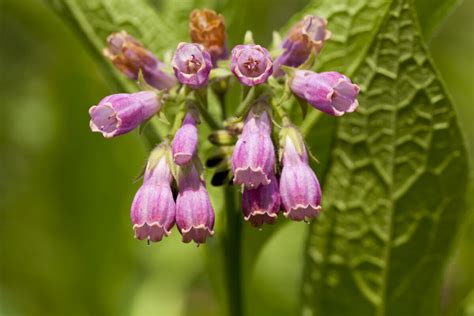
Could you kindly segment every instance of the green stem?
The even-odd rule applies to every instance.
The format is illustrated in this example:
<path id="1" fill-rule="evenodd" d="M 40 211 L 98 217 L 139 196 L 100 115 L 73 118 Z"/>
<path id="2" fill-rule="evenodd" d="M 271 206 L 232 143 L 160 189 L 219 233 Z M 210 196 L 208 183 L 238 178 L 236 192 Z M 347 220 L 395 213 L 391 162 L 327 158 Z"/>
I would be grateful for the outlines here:
<path id="1" fill-rule="evenodd" d="M 196 105 L 200 113 L 203 118 L 211 128 L 215 130 L 220 128 L 220 124 L 211 116 L 207 108 L 207 90 L 201 89 L 195 91 L 196 103 Z"/>
<path id="2" fill-rule="evenodd" d="M 282 107 L 280 102 L 276 103 L 277 102 L 271 102 L 271 105 L 273 110 L 278 116 L 282 122 L 283 125 L 289 123 L 290 123 L 289 117 L 284 108 Z"/>
<path id="3" fill-rule="evenodd" d="M 253 87 L 248 90 L 247 89 L 247 93 L 243 93 L 244 98 L 236 110 L 234 116 L 239 118 L 240 117 L 247 111 L 250 106 L 254 101 L 257 94 L 256 87 Z"/>
<path id="4" fill-rule="evenodd" d="M 238 209 L 238 204 L 236 200 L 236 187 L 231 185 L 230 185 L 225 188 L 225 196 L 226 216 L 227 214 L 225 235 L 223 239 L 223 246 L 224 264 L 225 278 L 227 290 L 228 314 L 230 316 L 239 316 L 243 315 L 242 295 L 241 260 L 241 238 L 242 226 L 241 215 Z"/>
<path id="5" fill-rule="evenodd" d="M 222 114 L 222 119 L 225 120 L 227 116 L 227 112 L 226 103 L 225 94 L 223 93 L 219 93 L 215 94 L 217 95 L 219 102 L 221 106 Z"/>
<path id="6" fill-rule="evenodd" d="M 196 105 L 202 117 L 210 127 L 214 130 L 215 130 L 220 128 L 220 126 L 217 122 L 203 106 L 201 102 L 196 102 Z"/>

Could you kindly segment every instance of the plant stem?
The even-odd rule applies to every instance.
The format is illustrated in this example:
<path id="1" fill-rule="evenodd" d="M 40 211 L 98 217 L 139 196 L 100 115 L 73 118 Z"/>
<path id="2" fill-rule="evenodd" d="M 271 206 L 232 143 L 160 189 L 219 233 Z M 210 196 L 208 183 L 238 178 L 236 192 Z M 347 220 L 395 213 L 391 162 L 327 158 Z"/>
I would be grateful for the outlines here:
<path id="1" fill-rule="evenodd" d="M 236 193 L 235 187 L 229 184 L 225 189 L 225 202 L 227 219 L 226 217 L 226 228 L 225 235 L 223 239 L 223 247 L 225 279 L 227 288 L 228 316 L 241 316 L 243 313 L 242 302 L 241 253 L 241 234 L 242 228 L 241 215 L 238 209 L 238 204 L 235 197 Z"/>
<path id="2" fill-rule="evenodd" d="M 236 110 L 234 114 L 234 116 L 239 117 L 243 115 L 245 113 L 255 100 L 257 94 L 256 90 L 256 86 L 251 88 L 247 90 L 244 90 L 243 95 L 243 99 L 242 101 Z"/>
<path id="3" fill-rule="evenodd" d="M 196 90 L 195 92 L 196 102 L 197 100 L 196 105 L 202 117 L 213 130 L 218 129 L 220 128 L 220 124 L 212 117 L 208 111 L 207 106 L 207 90 L 200 89 L 202 90 Z"/>

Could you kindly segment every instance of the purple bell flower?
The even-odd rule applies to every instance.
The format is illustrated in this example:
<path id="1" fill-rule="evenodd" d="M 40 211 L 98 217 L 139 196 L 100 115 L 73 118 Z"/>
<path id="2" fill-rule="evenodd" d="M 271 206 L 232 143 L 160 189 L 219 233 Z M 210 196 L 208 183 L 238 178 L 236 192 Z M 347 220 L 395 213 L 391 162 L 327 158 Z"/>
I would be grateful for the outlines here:
<path id="1" fill-rule="evenodd" d="M 172 61 L 172 65 L 174 70 L 175 75 L 180 82 L 194 89 L 198 89 L 207 85 L 210 72 L 212 68 L 212 63 L 210 54 L 206 51 L 202 45 L 198 44 L 181 42 L 178 46 Z"/>
<path id="2" fill-rule="evenodd" d="M 293 93 L 304 99 L 315 108 L 328 114 L 336 116 L 341 116 L 346 113 L 354 112 L 358 106 L 357 98 L 360 88 L 355 84 L 353 84 L 349 78 L 337 72 L 330 72 L 316 73 L 311 71 L 299 70 L 295 74 L 290 83 L 290 86 Z"/>
<path id="3" fill-rule="evenodd" d="M 234 184 L 244 184 L 247 189 L 254 189 L 261 185 L 268 185 L 271 181 L 271 176 L 274 172 L 275 158 L 275 152 L 271 137 L 271 123 L 268 112 L 262 107 L 257 105 L 251 109 L 245 121 L 242 133 L 235 147 L 232 158 L 232 168 L 234 176 Z"/>
<path id="4" fill-rule="evenodd" d="M 131 218 L 136 238 L 140 240 L 146 239 L 153 242 L 160 241 L 164 236 L 168 236 L 174 223 L 175 213 L 175 203 L 170 185 L 172 180 L 172 176 L 167 161 L 164 146 L 160 145 L 151 154 L 145 171 L 143 184 L 137 192 L 133 201 L 131 211 Z"/>
<path id="5" fill-rule="evenodd" d="M 303 64 L 307 60 L 311 53 L 319 53 L 323 46 L 325 41 L 330 38 L 331 34 L 327 29 L 327 20 L 321 17 L 308 15 L 294 25 L 290 30 L 282 43 L 282 47 L 284 50 L 283 54 L 276 59 L 274 65 L 274 76 L 280 76 L 284 74 L 283 70 L 280 69 L 282 65 L 297 67 Z"/>
<path id="6" fill-rule="evenodd" d="M 108 96 L 101 100 L 98 105 L 93 106 L 88 110 L 91 118 L 90 127 L 93 132 L 100 132 L 106 138 L 110 138 L 124 134 L 134 129 L 139 125 L 149 119 L 159 111 L 161 107 L 161 102 L 157 93 L 150 91 L 144 91 L 131 94 L 116 94 Z"/>
<path id="7" fill-rule="evenodd" d="M 264 224 L 274 224 L 280 208 L 280 194 L 276 177 L 272 174 L 270 177 L 270 183 L 267 185 L 261 185 L 257 188 L 252 190 L 250 189 L 244 188 L 242 199 L 242 207 L 245 220 L 249 221 L 253 226 L 259 228 Z"/>
<path id="8" fill-rule="evenodd" d="M 249 86 L 254 86 L 258 84 L 264 83 L 273 72 L 273 63 L 268 50 L 258 45 L 251 44 L 247 45 L 237 45 L 232 51 L 231 70 L 233 73 L 242 84 Z"/>
<path id="9" fill-rule="evenodd" d="M 316 176 L 309 165 L 305 146 L 301 136 L 294 128 L 288 128 L 288 133 L 282 132 L 283 153 L 282 162 L 283 166 L 280 179 L 280 192 L 282 203 L 285 209 L 284 216 L 296 221 L 307 220 L 315 218 L 319 213 L 321 209 L 321 192 L 320 185 Z"/>
<path id="10" fill-rule="evenodd" d="M 198 139 L 197 121 L 196 120 L 191 113 L 188 112 L 185 117 L 181 126 L 176 133 L 173 140 L 172 147 L 173 158 L 174 162 L 178 165 L 185 165 L 189 163 L 197 151 Z"/>
<path id="11" fill-rule="evenodd" d="M 144 78 L 147 83 L 157 89 L 168 89 L 176 85 L 177 81 L 172 75 L 168 74 L 161 70 L 164 66 L 163 62 L 158 61 L 156 57 L 148 50 L 144 48 L 142 44 L 124 31 L 121 32 L 113 33 L 108 37 L 107 42 L 108 47 L 104 49 L 103 54 L 110 59 L 116 68 L 132 80 L 138 80 L 139 71 L 141 70 Z"/>
<path id="12" fill-rule="evenodd" d="M 205 183 L 201 178 L 197 170 L 194 162 L 191 163 L 181 170 L 178 183 L 179 191 L 176 203 L 176 222 L 178 229 L 181 233 L 183 242 L 187 243 L 193 240 L 198 244 L 204 243 L 206 239 L 214 234 L 213 228 L 214 224 L 214 211 L 210 201 L 208 193 L 205 187 Z"/>

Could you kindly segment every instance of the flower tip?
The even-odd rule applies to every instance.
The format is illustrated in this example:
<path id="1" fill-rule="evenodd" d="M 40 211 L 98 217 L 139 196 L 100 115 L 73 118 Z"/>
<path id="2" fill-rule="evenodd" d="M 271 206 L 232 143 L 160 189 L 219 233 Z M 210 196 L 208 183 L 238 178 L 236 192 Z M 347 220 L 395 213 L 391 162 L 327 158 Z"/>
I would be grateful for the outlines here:
<path id="1" fill-rule="evenodd" d="M 188 229 L 184 230 L 181 231 L 182 237 L 182 241 L 185 243 L 189 243 L 189 242 L 193 241 L 198 244 L 200 244 L 205 243 L 208 237 L 212 237 L 214 235 L 214 231 L 206 226 L 204 225 L 201 225 L 197 226 L 193 226 Z"/>
<path id="2" fill-rule="evenodd" d="M 288 210 L 285 210 L 283 214 L 285 217 L 295 221 L 304 221 L 311 220 L 317 217 L 319 214 L 321 210 L 321 206 L 320 205 L 314 206 L 310 204 L 306 205 L 302 205 L 300 204 Z"/>
<path id="3" fill-rule="evenodd" d="M 244 184 L 246 188 L 251 189 L 255 189 L 262 185 L 268 185 L 271 181 L 267 175 L 260 166 L 254 169 L 255 168 L 249 167 L 245 168 L 237 168 L 234 173 L 234 184 Z"/>
<path id="4" fill-rule="evenodd" d="M 261 210 L 259 211 L 254 211 L 250 214 L 246 216 L 244 216 L 244 219 L 250 223 L 253 227 L 261 229 L 264 223 L 265 224 L 273 225 L 275 222 L 277 218 L 277 213 L 271 213 L 266 210 Z"/>
<path id="5" fill-rule="evenodd" d="M 133 229 L 135 233 L 135 238 L 139 240 L 147 240 L 153 242 L 157 242 L 161 241 L 163 237 L 167 237 L 172 233 L 163 226 L 156 222 L 151 224 L 144 223 L 141 225 L 133 225 Z"/>

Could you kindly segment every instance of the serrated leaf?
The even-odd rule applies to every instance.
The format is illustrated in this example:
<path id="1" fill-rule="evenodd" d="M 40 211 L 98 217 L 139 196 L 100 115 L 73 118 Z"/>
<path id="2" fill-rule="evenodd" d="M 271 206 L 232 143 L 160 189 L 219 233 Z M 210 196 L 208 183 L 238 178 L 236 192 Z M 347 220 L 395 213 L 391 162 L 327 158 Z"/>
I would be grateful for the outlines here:
<path id="1" fill-rule="evenodd" d="M 452 105 L 423 44 L 412 2 L 407 0 L 394 0 L 385 11 L 383 22 L 375 29 L 376 35 L 368 48 L 361 56 L 361 64 L 354 64 L 352 79 L 362 87 L 358 112 L 338 118 L 334 144 L 330 154 L 329 167 L 323 189 L 324 199 L 322 215 L 311 226 L 306 252 L 306 264 L 303 283 L 303 311 L 313 315 L 438 315 L 442 271 L 454 236 L 464 213 L 468 168 L 464 144 Z M 351 12 L 351 7 L 340 6 L 338 15 Z M 373 1 L 358 1 L 356 7 L 363 8 Z M 331 25 L 332 16 L 328 16 Z"/>

